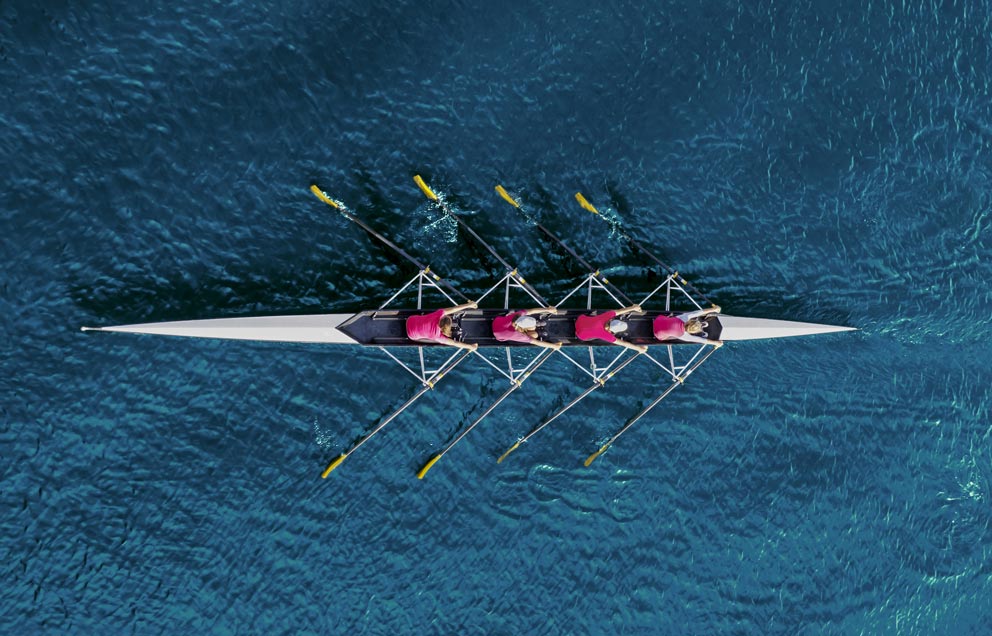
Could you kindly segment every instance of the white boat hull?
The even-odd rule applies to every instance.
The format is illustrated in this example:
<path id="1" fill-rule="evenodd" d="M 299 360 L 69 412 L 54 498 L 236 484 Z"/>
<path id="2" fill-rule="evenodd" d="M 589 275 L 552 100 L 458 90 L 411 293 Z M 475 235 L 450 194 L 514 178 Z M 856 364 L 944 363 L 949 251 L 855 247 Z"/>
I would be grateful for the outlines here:
<path id="1" fill-rule="evenodd" d="M 719 320 L 723 328 L 720 338 L 724 341 L 737 341 L 805 336 L 857 330 L 856 328 L 821 324 L 756 318 L 747 318 L 724 315 L 720 315 Z"/>
<path id="2" fill-rule="evenodd" d="M 360 343 L 338 328 L 353 316 L 349 314 L 323 314 L 315 315 L 228 318 L 139 324 L 95 328 L 83 327 L 83 331 L 101 331 L 217 339 L 354 345 Z M 766 319 L 748 318 L 723 315 L 718 317 L 722 327 L 721 341 L 736 341 L 804 336 L 856 330 L 849 327 Z"/>

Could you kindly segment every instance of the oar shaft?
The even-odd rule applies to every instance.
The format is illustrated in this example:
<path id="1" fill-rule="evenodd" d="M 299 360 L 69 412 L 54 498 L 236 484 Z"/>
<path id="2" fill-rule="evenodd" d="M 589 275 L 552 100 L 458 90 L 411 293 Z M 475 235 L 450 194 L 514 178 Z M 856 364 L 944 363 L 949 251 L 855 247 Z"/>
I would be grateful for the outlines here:
<path id="1" fill-rule="evenodd" d="M 529 433 L 521 440 L 521 443 L 528 440 L 539 431 L 557 419 L 566 412 L 576 405 L 590 394 L 605 385 L 605 382 L 618 373 L 629 364 L 637 359 L 638 355 L 633 355 L 608 373 L 598 382 L 592 385 L 582 393 Z"/>
<path id="2" fill-rule="evenodd" d="M 463 300 L 468 301 L 467 297 L 442 278 L 430 271 L 428 267 L 390 240 L 378 232 L 352 213 L 344 204 L 331 198 L 314 184 L 310 188 L 317 198 L 338 210 L 341 215 L 358 226 L 399 255 L 414 265 L 421 271 L 428 272 L 432 279 Z"/>
<path id="3" fill-rule="evenodd" d="M 520 388 L 525 380 L 542 364 L 551 357 L 552 351 L 542 352 L 543 358 L 537 359 L 527 371 L 474 421 L 466 428 L 446 447 L 442 451 L 431 458 L 417 474 L 418 479 L 422 479 L 438 460 L 442 457 L 458 443 L 472 430 L 480 423 L 497 407 L 515 391 Z"/>
<path id="4" fill-rule="evenodd" d="M 654 400 L 646 407 L 625 424 L 617 433 L 606 442 L 605 446 L 610 446 L 640 419 L 646 415 L 650 411 L 662 401 L 677 387 L 682 383 L 675 381 L 658 397 Z"/>
<path id="5" fill-rule="evenodd" d="M 442 451 L 441 456 L 445 454 L 454 446 L 459 442 L 472 430 L 480 423 L 496 408 L 516 390 L 520 388 L 520 384 L 515 383 L 506 391 L 466 428 Z"/>
<path id="6" fill-rule="evenodd" d="M 697 289 L 688 281 L 681 277 L 675 269 L 663 261 L 633 238 L 634 237 L 616 222 L 602 215 L 593 205 L 589 203 L 581 193 L 576 193 L 575 198 L 579 202 L 580 206 L 610 224 L 611 228 L 622 236 L 632 248 L 641 252 L 646 256 L 678 279 L 682 285 L 689 288 L 702 299 L 706 303 L 712 304 L 704 294 Z"/>
<path id="7" fill-rule="evenodd" d="M 431 385 L 424 385 L 424 387 L 418 391 L 410 398 L 397 410 L 381 422 L 371 431 L 364 436 L 348 450 L 340 455 L 328 465 L 322 473 L 321 477 L 325 479 L 349 456 L 359 448 L 406 409 L 420 398 L 426 392 L 431 389 Z"/>
<path id="8" fill-rule="evenodd" d="M 414 180 L 428 198 L 436 202 L 439 208 L 469 234 L 501 264 L 508 272 L 513 273 L 514 280 L 523 287 L 541 303 L 547 306 L 547 302 L 543 298 L 532 286 L 516 273 L 517 269 L 507 261 L 467 223 L 451 209 L 450 205 L 434 193 L 426 184 L 420 176 L 416 175 Z"/>
<path id="9" fill-rule="evenodd" d="M 540 353 L 540 359 L 533 363 L 530 368 L 468 427 L 451 443 L 445 449 L 441 454 L 445 453 L 463 438 L 476 426 L 484 419 L 501 403 L 523 384 L 541 365 L 549 359 L 554 352 L 553 350 L 547 350 Z"/>
<path id="10" fill-rule="evenodd" d="M 427 392 L 436 386 L 449 372 L 469 355 L 473 352 L 466 350 L 459 356 L 451 361 L 434 375 L 431 381 L 427 383 L 411 397 L 398 409 L 381 422 L 370 432 L 364 436 L 346 452 L 325 472 L 325 476 L 338 464 L 345 458 L 354 452 L 414 403 Z"/>
<path id="11" fill-rule="evenodd" d="M 430 385 L 425 385 L 410 398 L 398 409 L 382 421 L 370 432 L 361 438 L 345 455 L 349 455 L 355 451 L 414 403 L 428 391 L 432 388 Z"/>
<path id="12" fill-rule="evenodd" d="M 680 376 L 681 379 L 674 382 L 659 396 L 637 414 L 630 420 L 595 453 L 586 461 L 586 467 L 590 464 L 592 460 L 608 448 L 640 419 L 643 417 L 660 403 L 694 371 L 710 357 L 718 347 L 710 347 L 709 351 L 693 364 L 694 365 Z"/>
<path id="13" fill-rule="evenodd" d="M 564 407 L 558 411 L 550 418 L 532 430 L 524 437 L 519 440 L 498 458 L 497 463 L 501 463 L 505 458 L 545 427 L 554 421 L 581 401 L 591 393 L 605 385 L 605 382 L 638 357 L 639 356 L 635 355 L 629 358 L 595 384 L 588 388 L 581 394 Z"/>
<path id="14" fill-rule="evenodd" d="M 535 434 L 557 419 L 581 401 L 590 394 L 604 385 L 597 383 L 589 387 L 578 396 L 556 412 L 549 418 L 524 437 L 522 441 L 526 441 Z"/>
<path id="15" fill-rule="evenodd" d="M 586 467 L 590 466 L 593 461 L 610 448 L 612 444 L 630 428 L 642 417 L 664 399 L 676 387 L 681 383 L 677 380 L 647 407 L 640 412 L 623 427 L 612 437 L 600 447 L 597 451 L 593 453 L 583 462 Z"/>
<path id="16" fill-rule="evenodd" d="M 633 305 L 633 301 L 607 279 L 603 274 L 584 259 L 572 248 L 529 214 L 514 200 L 499 186 L 497 192 L 550 240 L 561 248 L 573 258 L 584 268 L 600 283 L 628 305 Z"/>
<path id="17" fill-rule="evenodd" d="M 538 222 L 534 222 L 537 228 L 550 239 L 558 245 L 593 275 L 599 283 L 606 287 L 615 295 L 629 305 L 635 304 L 632 300 L 618 288 L 610 282 L 600 271 L 596 269 L 569 246 L 544 226 Z"/>
<path id="18" fill-rule="evenodd" d="M 688 288 L 706 303 L 712 305 L 713 303 L 700 291 L 690 282 L 680 275 L 678 271 L 661 260 L 644 247 L 629 234 L 621 228 L 620 233 L 632 247 L 640 251 L 661 267 L 665 269 L 678 280 L 681 285 Z"/>

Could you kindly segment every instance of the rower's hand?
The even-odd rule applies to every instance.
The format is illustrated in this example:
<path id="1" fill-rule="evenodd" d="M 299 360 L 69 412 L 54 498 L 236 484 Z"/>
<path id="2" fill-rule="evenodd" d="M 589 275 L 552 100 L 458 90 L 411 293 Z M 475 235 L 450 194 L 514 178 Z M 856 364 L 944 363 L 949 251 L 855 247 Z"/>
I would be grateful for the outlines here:
<path id="1" fill-rule="evenodd" d="M 471 351 L 476 351 L 479 347 L 478 343 L 473 343 L 469 345 L 467 345 L 467 348 Z"/>
<path id="2" fill-rule="evenodd" d="M 723 346 L 725 342 L 718 340 L 716 341 L 712 341 L 712 343 L 711 343 L 715 348 L 719 348 Z"/>
<path id="3" fill-rule="evenodd" d="M 643 313 L 643 309 L 642 308 L 639 304 L 635 304 L 634 306 L 633 304 L 633 311 L 637 313 Z"/>
<path id="4" fill-rule="evenodd" d="M 712 305 L 710 309 L 708 310 L 712 313 L 721 313 L 721 307 L 718 305 Z"/>
<path id="5" fill-rule="evenodd" d="M 558 350 L 560 350 L 562 346 L 562 343 L 560 342 L 555 342 L 557 343 L 552 343 L 552 348 L 557 351 Z"/>
<path id="6" fill-rule="evenodd" d="M 559 312 L 558 308 L 556 307 L 549 307 L 545 308 L 545 313 L 554 314 L 558 314 Z"/>
<path id="7" fill-rule="evenodd" d="M 645 345 L 640 345 L 642 346 L 637 346 L 635 347 L 639 354 L 646 354 L 648 351 L 648 347 Z"/>
<path id="8" fill-rule="evenodd" d="M 472 302 L 468 304 L 468 307 L 471 309 L 478 309 L 478 303 L 476 302 Z"/>

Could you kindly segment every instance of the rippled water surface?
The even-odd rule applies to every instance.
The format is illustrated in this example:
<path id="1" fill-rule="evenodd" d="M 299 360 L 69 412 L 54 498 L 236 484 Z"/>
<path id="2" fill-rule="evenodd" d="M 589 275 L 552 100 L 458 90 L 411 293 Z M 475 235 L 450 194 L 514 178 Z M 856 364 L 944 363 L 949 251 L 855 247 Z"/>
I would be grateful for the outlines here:
<path id="1" fill-rule="evenodd" d="M 105 3 L 101 4 L 0 2 L 0 258 L 0 449 L 0 616 L 6 633 L 458 634 L 988 634 L 992 629 L 992 462 L 989 379 L 992 188 L 989 5 L 977 2 L 780 3 L 572 2 Z M 499 453 L 588 384 L 574 367 L 555 359 L 419 481 L 413 473 L 505 389 L 505 381 L 479 363 L 467 363 L 322 481 L 323 466 L 417 389 L 417 382 L 378 351 L 79 333 L 80 325 L 286 313 L 348 312 L 379 304 L 414 272 L 310 195 L 313 181 L 475 296 L 500 270 L 425 203 L 410 177 L 426 176 L 550 298 L 561 297 L 582 274 L 494 196 L 497 181 L 517 192 L 547 224 L 635 296 L 649 292 L 658 276 L 571 198 L 580 189 L 732 314 L 854 325 L 859 333 L 728 345 L 588 469 L 581 461 L 665 386 L 656 369 L 635 365 L 497 466 Z"/>

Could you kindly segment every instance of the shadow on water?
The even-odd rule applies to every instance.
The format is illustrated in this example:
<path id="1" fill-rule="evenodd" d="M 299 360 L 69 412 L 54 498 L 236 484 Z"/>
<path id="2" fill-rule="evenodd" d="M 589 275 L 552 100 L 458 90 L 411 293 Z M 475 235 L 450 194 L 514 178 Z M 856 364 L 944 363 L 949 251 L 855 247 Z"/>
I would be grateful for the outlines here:
<path id="1" fill-rule="evenodd" d="M 445 217 L 443 213 L 424 199 L 410 199 L 415 205 L 405 200 L 404 204 L 397 206 L 366 166 L 358 166 L 352 177 L 363 193 L 364 201 L 357 210 L 364 220 L 373 219 L 388 219 L 390 228 L 380 233 L 410 253 L 424 265 L 431 266 L 439 255 L 437 236 L 432 233 L 431 228 Z M 463 257 L 470 257 L 472 263 L 481 263 L 483 270 L 478 275 L 502 276 L 501 265 L 466 232 L 458 228 L 459 240 L 444 243 L 444 261 L 461 262 Z M 457 213 L 474 210 L 474 203 L 467 203 L 463 198 L 444 190 L 444 197 Z M 440 190 L 444 182 L 435 184 L 432 171 L 425 168 L 409 172 L 410 177 L 419 173 L 426 182 Z M 376 240 L 376 244 L 385 252 L 394 263 L 409 265 L 405 260 Z M 451 265 L 440 264 L 435 270 L 443 269 L 442 275 L 449 279 L 455 271 Z M 429 215 L 426 219 L 422 213 L 414 213 L 415 206 L 422 208 L 426 205 Z M 403 192 L 409 192 L 410 186 L 396 186 L 396 178 L 389 181 L 392 188 L 404 187 Z M 477 229 L 482 237 L 487 235 L 482 229 Z"/>
<path id="2" fill-rule="evenodd" d="M 76 280 L 69 289 L 72 300 L 95 320 L 119 323 L 193 319 L 229 316 L 350 312 L 377 306 L 415 274 L 415 267 L 371 234 L 355 226 L 366 236 L 372 255 L 358 254 L 346 261 L 347 267 L 310 257 L 301 262 L 293 259 L 293 267 L 249 264 L 242 270 L 197 274 L 183 273 L 153 277 L 109 273 L 95 280 Z M 719 289 L 706 284 L 708 279 L 721 279 L 716 266 L 695 272 L 693 283 L 731 315 L 851 325 L 851 313 L 821 296 L 798 296 L 786 289 Z M 363 197 L 354 214 L 401 247 L 425 241 L 423 214 L 407 214 L 379 184 L 367 167 L 359 166 L 355 171 Z M 502 266 L 473 238 L 462 230 L 459 239 L 441 250 L 451 263 L 470 263 L 469 270 L 446 265 L 436 268 L 470 297 L 502 276 Z M 663 281 L 667 273 L 623 247 L 625 258 L 630 257 L 628 265 L 609 268 L 609 278 L 636 301 Z M 565 250 L 536 231 L 533 236 L 549 249 L 541 253 L 552 282 L 584 277 L 587 273 Z M 527 190 L 526 206 L 537 213 L 538 220 L 559 218 L 563 204 L 546 188 L 535 182 Z M 623 215 L 633 214 L 630 200 L 615 183 L 607 184 L 610 204 Z M 423 264 L 432 264 L 434 254 L 426 254 L 438 245 L 437 240 L 412 253 Z M 474 204 L 455 194 L 446 195 L 456 210 L 472 210 Z M 487 238 L 501 233 L 484 225 L 474 229 Z M 515 265 L 513 249 L 496 248 Z M 393 268 L 374 267 L 380 256 Z M 562 236 L 570 245 L 574 244 L 567 232 Z M 573 246 L 586 260 L 580 246 Z M 480 220 L 470 219 L 475 227 Z"/>
<path id="3" fill-rule="evenodd" d="M 374 296 L 372 286 L 346 274 L 331 280 L 330 275 L 315 266 L 291 270 L 260 267 L 242 276 L 235 274 L 192 278 L 185 275 L 152 278 L 135 276 L 107 277 L 90 282 L 75 282 L 70 288 L 70 297 L 86 314 L 101 323 L 125 323 L 229 317 L 253 315 L 343 313 L 360 310 L 365 305 L 378 304 L 374 301 L 363 301 L 362 291 Z M 379 274 L 387 288 L 398 288 L 403 284 L 402 275 Z"/>
<path id="4" fill-rule="evenodd" d="M 630 217 L 634 212 L 634 208 L 629 198 L 620 191 L 620 187 L 618 183 L 614 181 L 610 181 L 605 185 L 609 200 L 610 205 L 623 217 Z"/>
<path id="5" fill-rule="evenodd" d="M 970 573 L 976 562 L 981 562 L 982 546 L 987 545 L 990 519 L 987 507 L 978 500 L 963 497 L 958 499 L 937 497 L 929 500 L 923 499 L 914 502 L 904 514 L 905 518 L 900 525 L 899 540 L 896 544 L 897 552 L 905 565 L 922 574 L 935 577 L 953 577 Z"/>
<path id="6" fill-rule="evenodd" d="M 795 292 L 784 290 L 770 290 L 765 288 L 758 292 L 707 292 L 710 298 L 723 308 L 725 314 L 744 317 L 819 323 L 833 325 L 858 327 L 854 322 L 852 311 L 826 303 L 820 298 L 796 297 L 788 298 Z"/>
<path id="7" fill-rule="evenodd" d="M 527 191 L 525 207 L 532 212 L 536 212 L 535 219 L 571 247 L 581 256 L 588 261 L 587 257 L 580 248 L 573 246 L 569 236 L 559 231 L 553 221 L 558 215 L 561 208 L 559 197 L 548 191 L 542 184 L 534 182 L 530 185 Z M 590 273 L 560 246 L 542 233 L 534 232 L 549 251 L 544 254 L 555 254 L 553 262 L 556 268 L 564 271 L 565 277 L 580 278 Z"/>
<path id="8" fill-rule="evenodd" d="M 85 280 L 78 279 L 70 282 L 70 297 L 94 322 L 114 324 L 243 316 L 286 314 L 349 313 L 378 306 L 416 274 L 416 266 L 363 228 L 352 224 L 341 232 L 359 231 L 367 239 L 355 253 L 331 261 L 322 259 L 318 251 L 285 264 L 248 263 L 238 269 L 226 268 L 222 271 L 165 273 L 154 276 L 143 276 L 111 269 L 100 276 Z M 409 247 L 425 241 L 423 214 L 408 214 L 380 187 L 368 168 L 360 166 L 355 170 L 362 195 L 359 203 L 351 203 L 354 214 L 383 236 L 407 251 L 425 266 L 434 263 L 429 245 L 420 251 Z M 491 284 L 486 271 L 462 270 L 443 265 L 435 268 L 468 295 Z M 456 247 L 472 245 L 473 262 L 481 261 L 494 272 L 500 271 L 492 257 L 471 240 L 457 241 Z M 412 296 L 403 296 L 398 303 L 413 306 Z M 466 254 L 451 254 L 455 262 L 464 261 Z M 425 295 L 425 303 L 446 302 Z"/>
<path id="9" fill-rule="evenodd" d="M 783 288 L 774 289 L 766 285 L 750 290 L 739 284 L 732 290 L 724 289 L 707 282 L 726 278 L 717 261 L 712 266 L 695 269 L 690 281 L 714 303 L 721 305 L 728 314 L 749 317 L 857 326 L 852 324 L 852 312 L 843 307 L 832 304 L 829 297 L 820 296 L 797 296 L 794 290 Z M 610 280 L 635 300 L 639 300 L 663 281 L 669 273 L 624 246 L 623 258 L 628 259 L 629 266 L 609 268 Z M 530 185 L 528 201 L 532 210 L 537 210 L 540 216 L 549 217 L 556 215 L 561 208 L 559 199 L 539 184 Z M 544 242 L 557 256 L 556 263 L 568 276 L 581 277 L 587 274 L 576 261 L 558 246 L 541 235 Z M 635 212 L 633 205 L 617 184 L 611 182 L 606 185 L 610 203 L 622 217 L 631 217 Z M 664 262 L 678 269 L 669 256 L 649 247 Z M 611 263 L 594 263 L 605 268 Z M 558 231 L 553 227 L 548 228 L 553 232 Z"/>
<path id="10" fill-rule="evenodd" d="M 345 201 L 346 205 L 354 212 L 355 216 L 370 226 L 373 230 L 403 248 L 403 244 L 392 235 L 396 228 L 380 229 L 377 220 L 384 218 L 396 218 L 400 213 L 400 208 L 381 190 L 368 168 L 359 165 L 355 170 L 357 181 L 365 198 L 356 202 Z M 400 269 L 411 269 L 413 265 L 391 248 L 384 244 L 380 239 L 357 224 L 352 225 L 365 235 L 374 252 L 382 256 L 393 265 Z M 315 178 L 311 181 L 326 191 L 331 191 L 324 183 L 325 179 Z M 417 254 L 413 257 L 421 260 Z"/>

